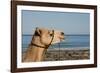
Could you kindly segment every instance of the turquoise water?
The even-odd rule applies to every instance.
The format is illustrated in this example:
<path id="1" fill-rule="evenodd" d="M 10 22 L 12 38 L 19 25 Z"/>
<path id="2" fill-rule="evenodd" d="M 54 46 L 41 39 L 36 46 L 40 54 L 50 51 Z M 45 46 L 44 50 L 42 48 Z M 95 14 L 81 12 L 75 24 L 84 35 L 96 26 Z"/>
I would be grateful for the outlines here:
<path id="1" fill-rule="evenodd" d="M 60 48 L 66 48 L 64 49 L 69 48 L 75 48 L 78 47 L 76 48 L 81 47 L 88 47 L 89 49 L 90 45 L 90 36 L 88 35 L 66 35 L 65 38 L 65 40 L 60 43 Z M 22 47 L 23 49 L 27 48 L 30 42 L 31 42 L 32 36 L 33 35 L 22 35 Z M 51 49 L 55 48 L 59 48 L 59 44 L 55 44 L 50 46 Z"/>

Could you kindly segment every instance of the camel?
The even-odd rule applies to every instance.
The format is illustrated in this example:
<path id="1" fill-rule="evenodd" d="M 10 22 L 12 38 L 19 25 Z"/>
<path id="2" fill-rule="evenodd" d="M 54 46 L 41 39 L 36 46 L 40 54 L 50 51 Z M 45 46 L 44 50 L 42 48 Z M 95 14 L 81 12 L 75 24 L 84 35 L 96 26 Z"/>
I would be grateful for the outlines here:
<path id="1" fill-rule="evenodd" d="M 53 44 L 58 43 L 63 40 L 64 40 L 64 33 L 60 31 L 52 30 L 50 30 L 46 28 L 42 28 L 36 27 L 35 31 L 32 38 L 31 43 L 30 43 L 28 48 L 26 52 L 22 61 L 25 62 L 38 62 L 43 61 L 44 57 L 44 53 L 46 49 L 47 50 L 50 45 Z"/>

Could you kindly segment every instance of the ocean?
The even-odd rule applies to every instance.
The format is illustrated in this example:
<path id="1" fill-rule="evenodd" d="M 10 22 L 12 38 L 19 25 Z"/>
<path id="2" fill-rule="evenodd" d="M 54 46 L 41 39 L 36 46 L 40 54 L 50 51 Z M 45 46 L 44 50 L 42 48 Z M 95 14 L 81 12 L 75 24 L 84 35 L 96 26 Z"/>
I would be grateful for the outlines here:
<path id="1" fill-rule="evenodd" d="M 50 46 L 49 48 L 52 49 L 56 49 L 54 48 L 58 49 L 61 48 L 65 49 L 68 48 L 66 49 L 70 48 L 68 49 L 73 48 L 86 48 L 84 47 L 89 48 L 90 46 L 90 35 L 77 35 L 79 34 L 75 35 L 77 34 L 73 35 L 74 34 L 70 35 L 65 35 L 65 40 L 60 43 L 55 44 Z M 22 35 L 22 49 L 25 50 L 28 46 L 31 41 L 32 37 L 32 35 L 24 35 L 26 34 Z"/>

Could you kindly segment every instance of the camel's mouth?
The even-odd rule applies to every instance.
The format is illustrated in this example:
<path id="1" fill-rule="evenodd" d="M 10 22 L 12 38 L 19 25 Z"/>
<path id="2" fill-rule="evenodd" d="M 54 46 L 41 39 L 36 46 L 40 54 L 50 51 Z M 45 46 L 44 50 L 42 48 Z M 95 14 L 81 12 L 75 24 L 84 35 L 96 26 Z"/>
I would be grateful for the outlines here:
<path id="1" fill-rule="evenodd" d="M 64 35 L 61 35 L 59 38 L 64 40 Z"/>
<path id="2" fill-rule="evenodd" d="M 60 36 L 62 37 L 59 37 L 53 40 L 52 44 L 54 44 L 58 43 L 62 41 L 64 41 L 65 37 L 64 39 L 64 36 Z"/>
<path id="3" fill-rule="evenodd" d="M 60 38 L 61 42 L 62 41 L 66 38 L 62 37 L 64 38 Z"/>
<path id="4" fill-rule="evenodd" d="M 64 36 L 64 34 L 59 37 L 59 38 L 61 41 L 65 39 Z"/>

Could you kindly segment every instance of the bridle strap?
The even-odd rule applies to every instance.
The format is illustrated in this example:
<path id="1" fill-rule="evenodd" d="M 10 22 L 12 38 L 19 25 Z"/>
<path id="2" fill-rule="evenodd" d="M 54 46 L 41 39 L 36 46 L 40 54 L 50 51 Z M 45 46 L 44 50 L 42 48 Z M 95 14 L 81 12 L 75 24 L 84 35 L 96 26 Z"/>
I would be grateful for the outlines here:
<path id="1" fill-rule="evenodd" d="M 43 46 L 42 46 L 32 43 L 31 44 L 31 45 L 42 48 L 47 48 Z"/>
<path id="2" fill-rule="evenodd" d="M 45 57 L 45 55 L 49 46 L 50 46 L 54 38 L 54 30 L 52 30 L 52 34 L 53 34 L 51 41 L 48 46 L 47 45 L 45 50 L 44 48 L 44 51 L 42 55 L 43 56 L 42 59 L 46 58 Z"/>
<path id="3" fill-rule="evenodd" d="M 51 41 L 49 44 L 49 45 L 46 46 L 47 50 L 48 48 L 51 44 L 54 38 L 54 30 L 52 30 L 52 34 L 53 34 Z"/>
<path id="4" fill-rule="evenodd" d="M 51 44 L 54 38 L 54 30 L 52 30 L 52 34 L 53 34 L 52 38 L 49 44 L 45 46 L 41 46 L 33 43 L 31 43 L 31 45 L 36 46 L 38 47 L 47 49 Z"/>

